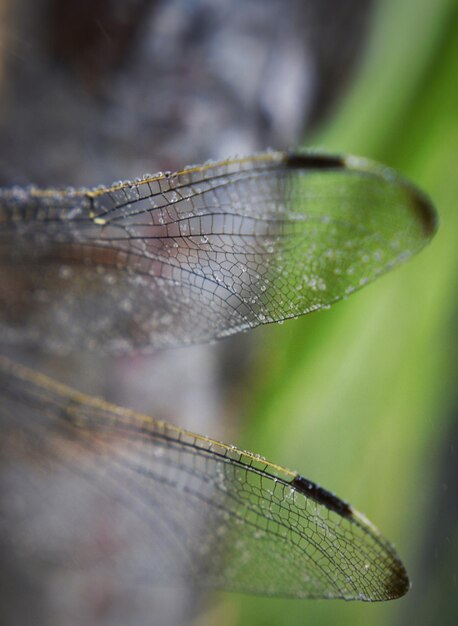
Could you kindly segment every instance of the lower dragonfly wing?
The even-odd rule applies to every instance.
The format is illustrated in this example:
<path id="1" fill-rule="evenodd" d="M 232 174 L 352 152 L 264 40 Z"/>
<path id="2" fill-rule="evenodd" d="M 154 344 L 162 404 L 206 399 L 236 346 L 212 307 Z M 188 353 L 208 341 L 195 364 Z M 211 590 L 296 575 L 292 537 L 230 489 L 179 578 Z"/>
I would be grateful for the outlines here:
<path id="1" fill-rule="evenodd" d="M 0 449 L 0 513 L 1 543 L 13 546 L 18 560 L 56 581 L 66 577 L 67 584 L 84 575 L 95 583 L 113 578 L 122 586 L 191 585 L 245 592 L 301 598 L 339 598 L 371 601 L 391 599 L 403 595 L 410 588 L 406 572 L 395 551 L 370 522 L 347 503 L 303 477 L 255 455 L 83 395 L 0 356 L 0 426 L 3 434 Z"/>

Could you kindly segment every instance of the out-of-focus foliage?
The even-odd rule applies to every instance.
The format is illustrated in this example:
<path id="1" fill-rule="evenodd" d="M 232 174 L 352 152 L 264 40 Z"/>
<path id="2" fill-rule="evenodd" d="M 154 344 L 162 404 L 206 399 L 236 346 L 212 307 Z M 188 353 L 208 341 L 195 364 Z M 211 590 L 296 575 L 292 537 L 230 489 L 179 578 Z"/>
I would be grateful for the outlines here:
<path id="1" fill-rule="evenodd" d="M 454 0 L 395 0 L 379 2 L 372 41 L 361 76 L 341 111 L 327 129 L 306 141 L 326 148 L 368 156 L 394 166 L 428 192 L 438 208 L 442 223 L 434 242 L 417 259 L 327 312 L 258 333 L 263 346 L 255 376 L 257 391 L 247 417 L 248 429 L 242 444 L 295 469 L 335 491 L 366 512 L 396 545 L 412 578 L 413 588 L 402 600 L 378 605 L 290 601 L 225 596 L 223 603 L 234 624 L 268 625 L 373 624 L 453 624 L 458 614 L 456 586 L 458 566 L 456 495 L 456 427 L 457 314 L 458 214 L 456 207 L 458 192 L 458 6 Z"/>

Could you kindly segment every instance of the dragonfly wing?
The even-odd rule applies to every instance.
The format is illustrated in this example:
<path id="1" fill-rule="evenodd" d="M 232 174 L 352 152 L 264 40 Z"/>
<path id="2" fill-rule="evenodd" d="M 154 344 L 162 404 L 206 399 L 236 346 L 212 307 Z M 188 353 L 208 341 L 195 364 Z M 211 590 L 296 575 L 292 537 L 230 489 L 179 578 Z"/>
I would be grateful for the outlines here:
<path id="1" fill-rule="evenodd" d="M 354 158 L 342 158 L 310 153 L 297 154 L 267 153 L 252 157 L 193 167 L 174 174 L 161 174 L 107 188 L 61 192 L 32 189 L 4 191 L 0 197 L 0 326 L 2 341 L 31 343 L 62 351 L 82 346 L 111 352 L 162 347 L 213 340 L 268 322 L 280 321 L 326 307 L 363 286 L 421 249 L 435 231 L 435 212 L 427 199 L 415 188 L 388 169 Z"/>
<path id="2" fill-rule="evenodd" d="M 92 576 L 97 581 L 113 578 L 123 585 L 185 584 L 244 592 L 304 598 L 339 598 L 371 601 L 391 599 L 404 594 L 409 586 L 407 575 L 393 548 L 369 522 L 344 501 L 300 476 L 252 454 L 82 395 L 0 357 L 0 378 L 2 393 L 0 424 L 2 428 L 0 514 L 3 544 L 10 542 L 25 563 L 56 580 Z"/>

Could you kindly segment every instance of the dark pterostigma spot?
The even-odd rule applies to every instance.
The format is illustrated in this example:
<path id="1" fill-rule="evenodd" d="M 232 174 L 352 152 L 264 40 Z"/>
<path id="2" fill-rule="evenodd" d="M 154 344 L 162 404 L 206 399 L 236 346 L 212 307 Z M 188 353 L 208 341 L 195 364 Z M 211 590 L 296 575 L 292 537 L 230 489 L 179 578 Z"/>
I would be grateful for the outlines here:
<path id="1" fill-rule="evenodd" d="M 289 483 L 297 490 L 318 503 L 323 505 L 327 508 L 336 512 L 342 516 L 347 518 L 352 517 L 352 510 L 349 504 L 342 500 L 332 493 L 328 491 L 311 481 L 300 475 L 298 475 Z"/>
<path id="2" fill-rule="evenodd" d="M 285 163 L 288 168 L 295 169 L 309 169 L 314 170 L 344 168 L 346 167 L 344 159 L 338 156 L 332 155 L 294 152 L 286 153 Z"/>
<path id="3" fill-rule="evenodd" d="M 434 235 L 438 227 L 438 215 L 432 203 L 428 197 L 417 189 L 410 190 L 411 205 L 418 218 L 422 223 L 424 234 L 428 238 Z"/>

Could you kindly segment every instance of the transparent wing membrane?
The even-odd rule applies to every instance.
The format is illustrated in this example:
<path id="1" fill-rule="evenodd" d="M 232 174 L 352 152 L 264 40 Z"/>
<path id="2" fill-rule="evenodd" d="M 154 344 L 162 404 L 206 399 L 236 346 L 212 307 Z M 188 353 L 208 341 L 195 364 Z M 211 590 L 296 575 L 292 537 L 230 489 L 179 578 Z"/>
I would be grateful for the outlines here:
<path id="1" fill-rule="evenodd" d="M 78 575 L 114 575 L 126 585 L 191 582 L 198 586 L 264 594 L 309 598 L 337 598 L 367 600 L 388 600 L 404 594 L 409 586 L 407 575 L 393 548 L 361 514 L 332 494 L 300 476 L 252 454 L 83 395 L 0 357 L 0 382 L 3 396 L 0 415 L 3 443 L 0 461 L 2 466 L 0 514 L 7 519 L 19 558 L 26 562 L 32 561 L 49 574 L 60 575 L 70 567 Z M 105 541 L 99 544 L 94 538 L 94 520 L 86 518 L 95 500 L 98 509 L 110 512 L 104 528 Z M 40 545 L 42 508 L 52 520 L 53 542 Z M 35 503 L 34 516 L 23 515 L 22 502 L 11 496 L 19 492 Z"/>
<path id="2" fill-rule="evenodd" d="M 355 158 L 344 159 L 316 154 L 274 153 L 194 167 L 172 174 L 162 174 L 98 189 L 57 191 L 28 188 L 0 192 L 0 330 L 3 343 L 21 342 L 66 351 L 83 346 L 109 352 L 163 347 L 214 340 L 265 323 L 283 320 L 325 307 L 356 290 L 418 251 L 434 233 L 435 213 L 423 195 L 391 171 Z"/>
<path id="3" fill-rule="evenodd" d="M 95 189 L 41 190 L 33 187 L 0 190 L 0 343 L 11 351 L 21 345 L 63 353 L 87 348 L 108 353 L 158 348 L 214 340 L 242 330 L 328 307 L 420 250 L 435 232 L 435 210 L 421 193 L 390 170 L 361 160 L 310 153 L 270 153 L 189 168 Z M 123 585 L 179 584 L 294 597 L 381 600 L 398 597 L 408 591 L 408 577 L 394 550 L 369 521 L 342 500 L 299 475 L 256 456 L 83 395 L 0 357 L 0 543 L 7 541 L 25 572 L 60 582 L 70 577 L 111 577 Z"/>

